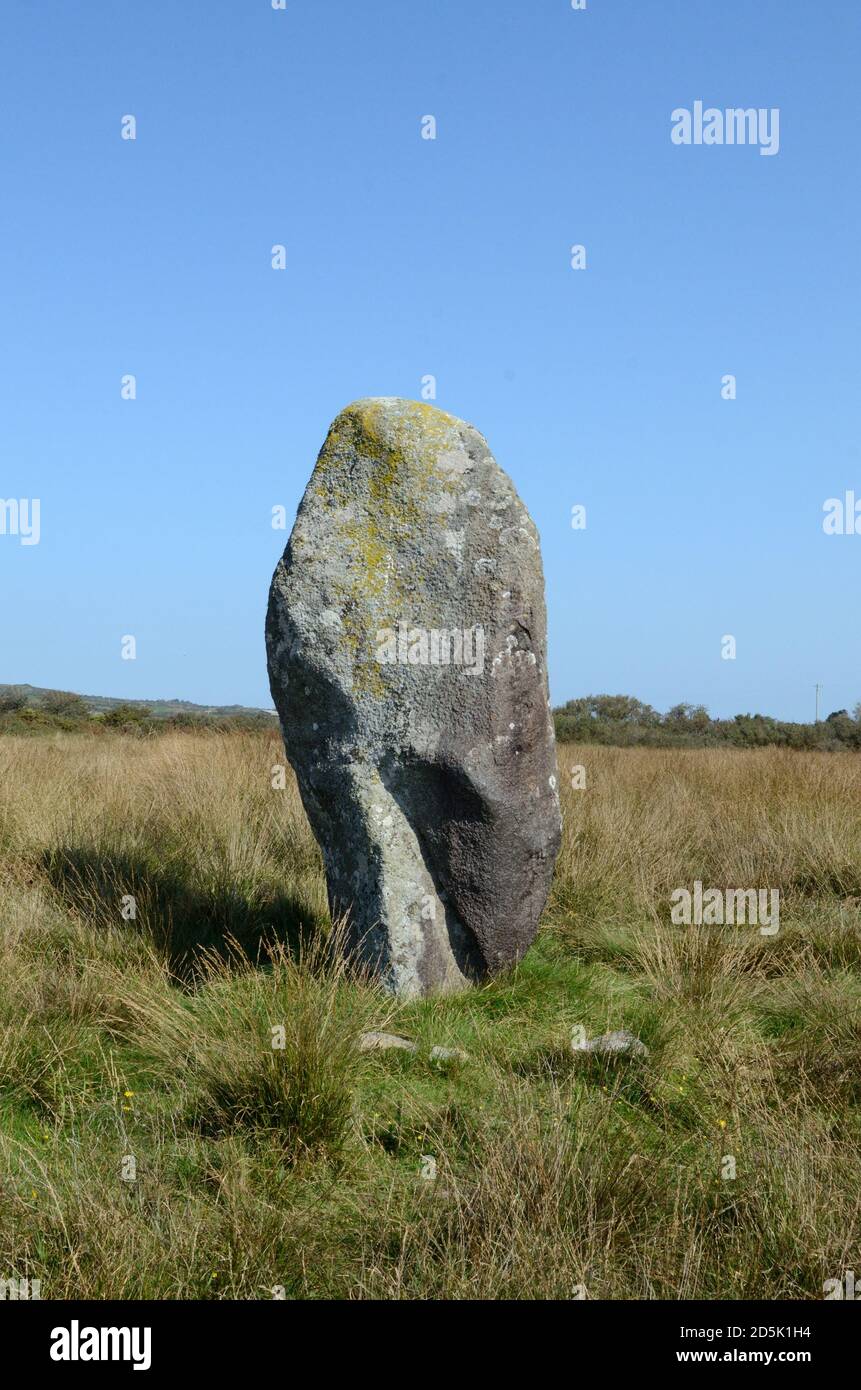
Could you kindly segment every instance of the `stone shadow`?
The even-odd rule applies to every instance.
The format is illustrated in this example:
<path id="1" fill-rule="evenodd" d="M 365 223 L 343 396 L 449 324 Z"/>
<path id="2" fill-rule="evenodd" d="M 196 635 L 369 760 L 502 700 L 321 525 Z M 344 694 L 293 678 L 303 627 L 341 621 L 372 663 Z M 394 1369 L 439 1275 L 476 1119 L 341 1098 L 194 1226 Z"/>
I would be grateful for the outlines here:
<path id="1" fill-rule="evenodd" d="M 233 959 L 238 952 L 253 961 L 265 961 L 268 947 L 279 943 L 294 953 L 325 924 L 306 899 L 287 890 L 247 892 L 241 886 L 204 888 L 191 882 L 181 870 L 155 864 L 144 856 L 98 852 L 89 847 L 65 845 L 45 852 L 41 857 L 41 868 L 63 906 L 97 928 L 118 928 L 147 936 L 179 978 L 194 980 L 202 951 Z M 135 900 L 135 918 L 123 917 L 123 898 Z"/>

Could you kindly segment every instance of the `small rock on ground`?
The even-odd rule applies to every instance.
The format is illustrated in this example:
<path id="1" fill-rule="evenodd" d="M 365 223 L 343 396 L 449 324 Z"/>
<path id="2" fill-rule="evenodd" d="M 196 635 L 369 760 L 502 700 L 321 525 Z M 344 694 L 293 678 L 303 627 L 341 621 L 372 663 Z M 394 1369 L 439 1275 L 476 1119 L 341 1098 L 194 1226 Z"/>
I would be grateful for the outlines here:
<path id="1" fill-rule="evenodd" d="M 458 1048 L 450 1048 L 436 1045 L 431 1048 L 429 1056 L 431 1061 L 447 1061 L 452 1060 L 465 1061 L 469 1059 L 469 1054 L 463 1050 Z"/>
<path id="2" fill-rule="evenodd" d="M 371 1031 L 360 1035 L 358 1046 L 361 1051 L 393 1049 L 407 1050 L 413 1052 L 417 1050 L 416 1044 L 405 1038 L 388 1033 Z"/>
<path id="3" fill-rule="evenodd" d="M 633 1056 L 648 1056 L 648 1050 L 647 1046 L 628 1030 L 614 1030 L 603 1035 L 571 1045 L 574 1052 L 587 1052 L 595 1054 L 608 1054 L 612 1055 L 625 1054 Z"/>

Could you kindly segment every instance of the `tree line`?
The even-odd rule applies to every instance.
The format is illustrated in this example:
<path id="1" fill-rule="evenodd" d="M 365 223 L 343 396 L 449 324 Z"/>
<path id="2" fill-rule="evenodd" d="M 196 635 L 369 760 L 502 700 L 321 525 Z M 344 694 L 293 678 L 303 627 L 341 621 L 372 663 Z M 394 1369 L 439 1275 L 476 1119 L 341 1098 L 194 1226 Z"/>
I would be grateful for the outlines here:
<path id="1" fill-rule="evenodd" d="M 561 742 L 590 742 L 621 746 L 688 747 L 732 746 L 741 747 L 780 746 L 831 751 L 861 749 L 861 703 L 857 704 L 851 714 L 845 709 L 835 711 L 819 722 L 794 723 L 759 714 L 739 714 L 727 719 L 712 719 L 705 706 L 679 703 L 663 714 L 634 697 L 623 695 L 591 695 L 567 701 L 553 711 L 557 740 Z"/>
<path id="2" fill-rule="evenodd" d="M 817 723 L 792 723 L 761 714 L 738 714 L 728 719 L 712 719 L 705 706 L 681 703 L 662 713 L 636 698 L 624 695 L 590 695 L 570 700 L 552 710 L 558 742 L 598 743 L 617 746 L 688 747 L 736 746 L 745 748 L 771 746 L 832 751 L 861 750 L 861 701 L 850 714 L 846 709 L 835 711 Z M 227 731 L 245 729 L 278 729 L 275 716 L 263 711 L 225 716 L 194 713 L 157 714 L 141 703 L 119 703 L 96 714 L 80 695 L 62 691 L 44 691 L 36 702 L 18 694 L 0 694 L 0 733 L 39 733 L 53 730 L 80 731 L 118 730 L 130 734 L 162 733 L 175 728 Z"/>

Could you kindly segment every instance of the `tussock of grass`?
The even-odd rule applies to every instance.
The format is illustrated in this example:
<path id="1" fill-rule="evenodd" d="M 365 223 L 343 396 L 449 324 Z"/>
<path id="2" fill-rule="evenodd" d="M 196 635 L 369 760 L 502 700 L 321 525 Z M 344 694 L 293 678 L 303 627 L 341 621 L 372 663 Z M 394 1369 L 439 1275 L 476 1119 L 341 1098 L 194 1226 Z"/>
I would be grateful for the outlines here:
<path id="1" fill-rule="evenodd" d="M 283 1287 L 288 1297 L 547 1298 L 821 1298 L 822 1282 L 858 1265 L 861 1039 L 861 762 L 854 754 L 562 748 L 564 842 L 541 936 L 515 971 L 463 996 L 396 1004 L 344 969 L 328 917 L 322 867 L 294 785 L 274 792 L 270 771 L 284 753 L 265 732 L 202 736 L 188 731 L 147 740 L 112 737 L 0 738 L 0 1277 L 41 1278 L 43 1297 L 268 1298 Z M 767 939 L 751 928 L 672 927 L 669 895 L 697 879 L 716 887 L 780 888 L 781 932 Z M 627 1027 L 649 1046 L 647 1058 L 576 1055 L 569 1044 L 576 1024 L 591 1034 Z M 354 1040 L 370 1027 L 400 1032 L 417 1041 L 417 1052 L 359 1053 Z M 468 1062 L 431 1063 L 432 1044 L 464 1049 Z M 569 790 L 572 764 L 586 765 L 587 790 Z M 132 921 L 120 909 L 130 894 L 137 905 Z"/>
<path id="2" fill-rule="evenodd" d="M 115 1031 L 140 1051 L 148 1084 L 187 1095 L 186 1118 L 196 1130 L 215 1135 L 240 1131 L 269 1137 L 291 1161 L 322 1153 L 334 1158 L 346 1142 L 352 1115 L 352 1098 L 361 1062 L 356 1040 L 365 1024 L 385 1016 L 386 1000 L 369 981 L 360 987 L 348 980 L 342 950 L 343 930 L 299 948 L 295 956 L 279 943 L 270 950 L 263 968 L 255 968 L 234 948 L 227 960 L 211 952 L 203 956 L 195 993 L 181 994 L 164 976 L 148 988 L 130 987 L 122 976 L 114 981 Z"/>

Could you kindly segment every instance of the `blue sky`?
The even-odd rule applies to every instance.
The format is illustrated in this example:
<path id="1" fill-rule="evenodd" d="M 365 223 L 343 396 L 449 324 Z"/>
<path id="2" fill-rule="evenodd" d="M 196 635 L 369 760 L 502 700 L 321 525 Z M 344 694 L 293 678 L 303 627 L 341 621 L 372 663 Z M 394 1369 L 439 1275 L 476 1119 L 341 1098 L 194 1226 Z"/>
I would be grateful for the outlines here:
<path id="1" fill-rule="evenodd" d="M 0 535 L 0 679 L 114 695 L 270 705 L 262 629 L 269 581 L 286 536 L 270 526 L 273 505 L 293 515 L 331 418 L 361 395 L 419 396 L 424 374 L 437 377 L 437 405 L 475 423 L 517 485 L 542 534 L 548 603 L 552 700 L 598 691 L 634 693 L 660 708 L 687 699 L 722 715 L 750 709 L 808 720 L 819 680 L 824 713 L 861 700 L 858 640 L 860 536 L 823 534 L 823 501 L 861 487 L 859 416 L 858 119 L 861 7 L 846 0 L 591 0 L 578 12 L 565 0 L 288 0 L 285 12 L 265 0 L 88 0 L 86 5 L 5 0 L 0 21 L 0 135 L 4 193 L 0 240 L 0 497 L 41 499 L 40 544 Z M 712 107 L 780 108 L 780 153 L 764 158 L 755 146 L 674 146 L 670 113 L 700 100 Z M 287 270 L 270 268 L 274 243 L 287 246 Z M 570 268 L 571 245 L 586 246 L 586 270 Z M 120 399 L 125 373 L 137 377 L 137 400 Z M 136 116 L 137 139 L 121 140 L 121 117 Z M 421 139 L 421 117 L 436 116 L 437 140 Z M 586 505 L 586 529 L 571 530 L 572 505 Z M 136 636 L 137 660 L 121 659 L 123 635 Z M 736 660 L 721 659 L 723 635 L 736 637 Z M 737 399 L 721 398 L 724 375 L 736 375 Z"/>

